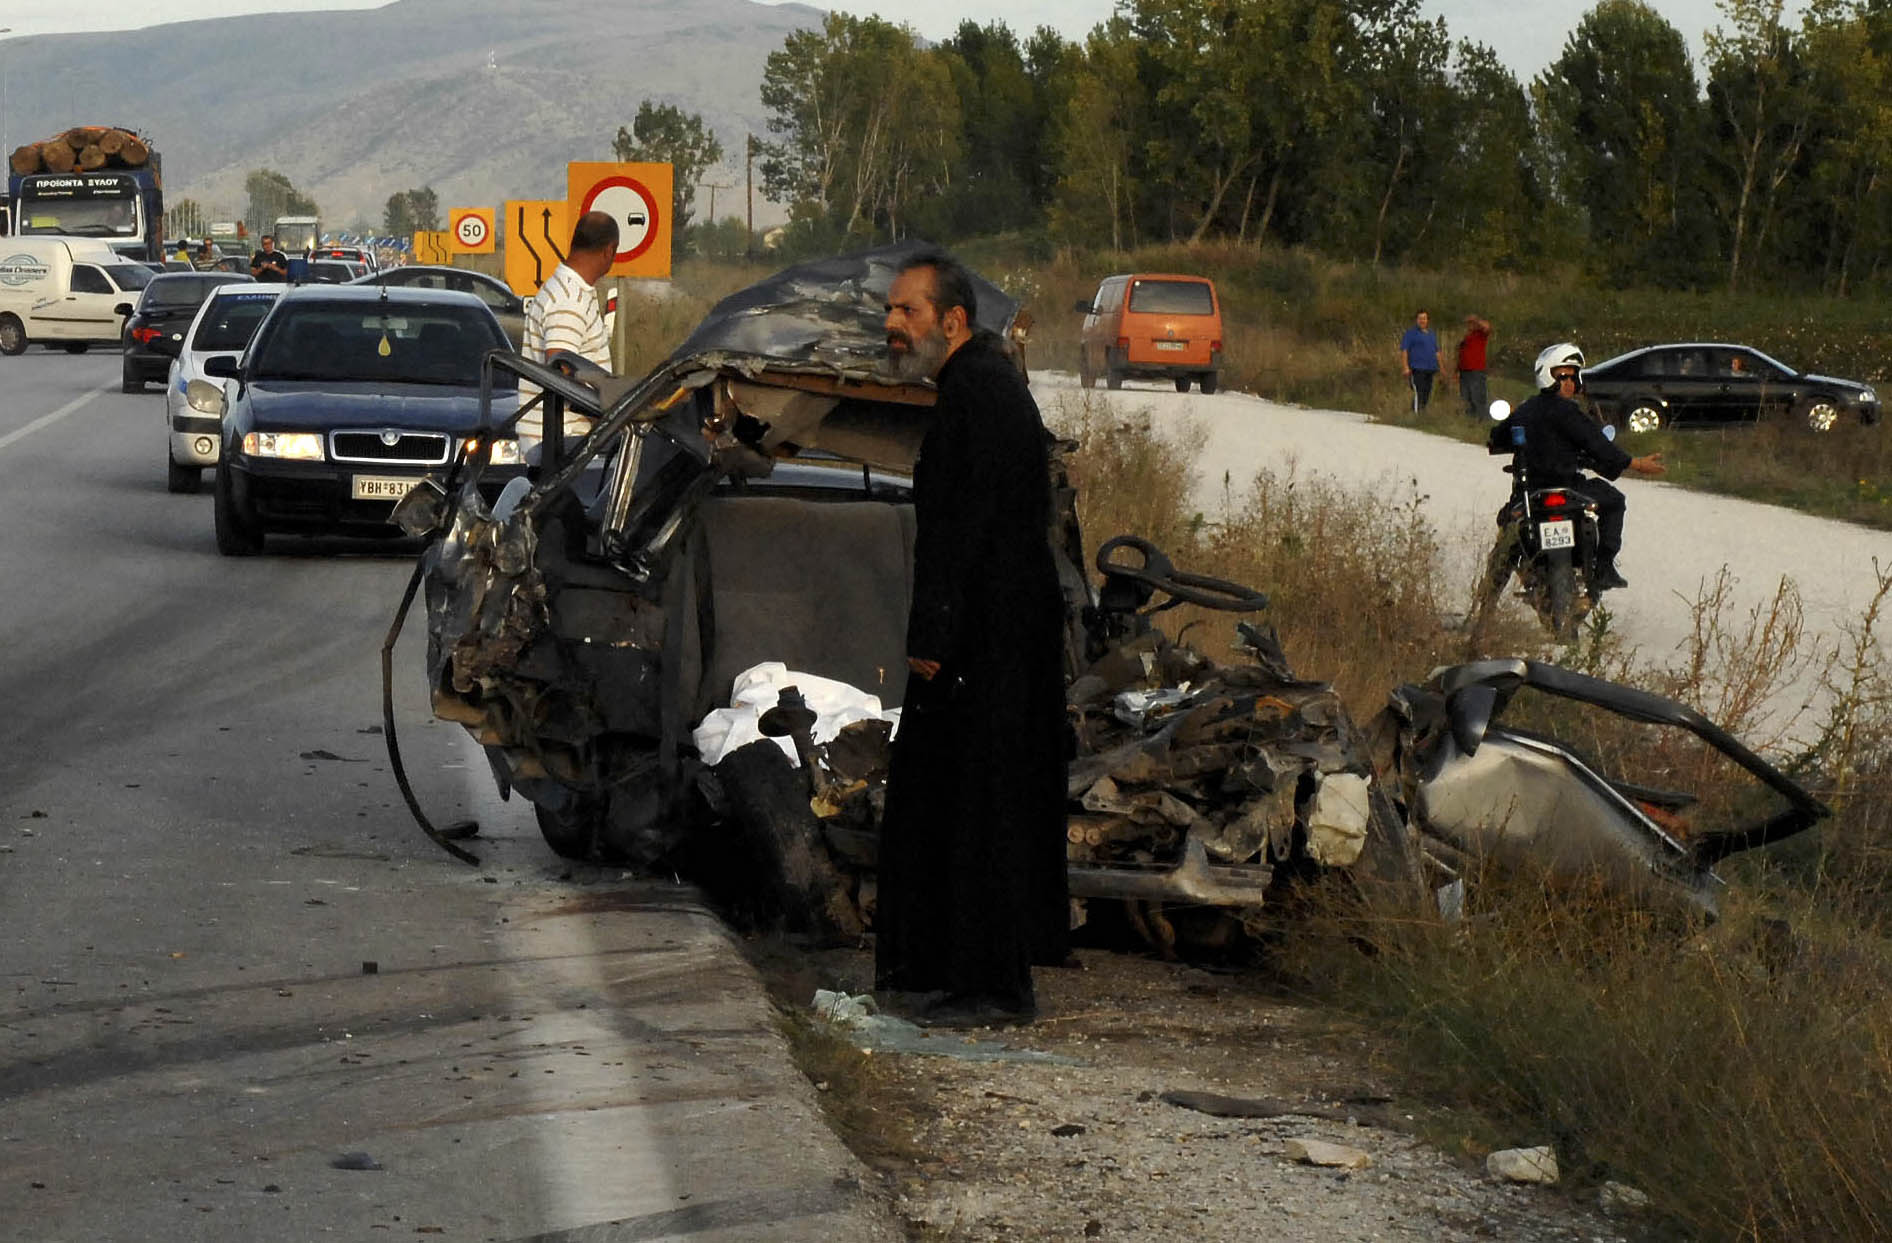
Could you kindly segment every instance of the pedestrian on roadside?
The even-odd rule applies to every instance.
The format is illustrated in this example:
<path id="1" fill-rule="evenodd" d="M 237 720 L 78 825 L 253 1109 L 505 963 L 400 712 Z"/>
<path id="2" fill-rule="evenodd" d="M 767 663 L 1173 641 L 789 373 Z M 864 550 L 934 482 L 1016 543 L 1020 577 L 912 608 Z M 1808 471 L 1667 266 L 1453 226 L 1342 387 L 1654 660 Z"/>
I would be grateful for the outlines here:
<path id="1" fill-rule="evenodd" d="M 1488 344 L 1491 328 L 1489 321 L 1476 314 L 1468 314 L 1465 321 L 1466 330 L 1457 347 L 1456 368 L 1460 395 L 1465 402 L 1468 415 L 1475 419 L 1484 419 L 1488 412 L 1488 396 L 1486 372 Z"/>
<path id="2" fill-rule="evenodd" d="M 576 354 L 607 370 L 611 369 L 610 337 L 601 312 L 595 286 L 614 263 L 619 236 L 616 220 L 606 212 L 592 211 L 581 217 L 574 228 L 565 260 L 549 275 L 526 308 L 521 354 L 543 364 L 557 352 Z M 542 411 L 535 409 L 522 416 L 514 427 L 522 455 L 539 446 L 543 436 Z M 562 424 L 568 441 L 590 431 L 591 419 L 568 411 Z M 522 407 L 540 393 L 536 385 L 521 383 L 520 400 Z"/>
<path id="3" fill-rule="evenodd" d="M 1399 349 L 1403 371 L 1413 392 L 1413 411 L 1416 415 L 1428 405 L 1434 380 L 1439 368 L 1439 353 L 1437 337 L 1429 328 L 1429 311 L 1421 309 L 1416 312 L 1414 325 L 1406 330 L 1400 340 Z"/>
<path id="4" fill-rule="evenodd" d="M 287 281 L 289 270 L 287 256 L 275 248 L 275 238 L 271 235 L 262 235 L 260 247 L 250 258 L 250 273 L 256 281 L 266 283 L 283 283 Z"/>
<path id="5" fill-rule="evenodd" d="M 929 1025 L 963 1027 L 1027 1022 L 1037 1015 L 1031 967 L 1065 962 L 1069 922 L 1065 857 L 1066 741 L 1062 596 L 1047 534 L 1052 511 L 1048 436 L 1023 375 L 992 332 L 976 329 L 976 292 L 967 270 L 942 253 L 925 253 L 905 263 L 890 288 L 885 322 L 891 359 L 904 377 L 936 379 L 938 396 L 913 475 L 917 533 L 907 643 L 909 674 L 893 753 L 879 850 L 875 984 L 889 1003 Z"/>

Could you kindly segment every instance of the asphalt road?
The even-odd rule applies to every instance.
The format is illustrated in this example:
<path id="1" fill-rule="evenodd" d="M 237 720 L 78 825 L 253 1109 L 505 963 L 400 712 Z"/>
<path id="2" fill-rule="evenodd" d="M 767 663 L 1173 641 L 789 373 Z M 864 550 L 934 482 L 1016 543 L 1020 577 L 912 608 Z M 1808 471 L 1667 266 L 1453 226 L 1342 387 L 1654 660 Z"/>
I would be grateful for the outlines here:
<path id="1" fill-rule="evenodd" d="M 0 718 L 0 984 L 0 1236 L 24 1240 L 242 1240 L 430 1234 L 467 1240 L 889 1238 L 854 1186 L 855 1166 L 818 1119 L 808 1085 L 792 1070 L 754 977 L 689 889 L 562 867 L 544 848 L 524 803 L 500 804 L 482 758 L 458 728 L 430 723 L 420 683 L 417 622 L 397 653 L 398 715 L 408 770 L 435 820 L 477 817 L 482 868 L 454 862 L 418 835 L 390 777 L 380 725 L 378 652 L 412 563 L 404 548 L 287 540 L 260 559 L 226 560 L 215 553 L 209 497 L 165 493 L 162 398 L 119 394 L 117 356 L 34 351 L 0 361 L 0 618 L 5 713 Z M 378 1169 L 336 1168 L 351 1153 Z"/>

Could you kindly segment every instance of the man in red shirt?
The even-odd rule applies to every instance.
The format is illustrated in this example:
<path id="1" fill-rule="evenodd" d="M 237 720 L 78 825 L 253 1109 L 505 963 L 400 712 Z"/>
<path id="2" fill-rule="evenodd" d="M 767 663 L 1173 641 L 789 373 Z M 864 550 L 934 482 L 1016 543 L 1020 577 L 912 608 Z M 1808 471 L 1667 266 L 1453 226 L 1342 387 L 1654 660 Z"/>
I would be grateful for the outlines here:
<path id="1" fill-rule="evenodd" d="M 1456 365 L 1459 389 L 1469 415 L 1477 420 L 1486 417 L 1488 404 L 1486 379 L 1487 347 L 1491 326 L 1488 320 L 1474 313 L 1466 316 L 1466 331 L 1457 348 Z"/>

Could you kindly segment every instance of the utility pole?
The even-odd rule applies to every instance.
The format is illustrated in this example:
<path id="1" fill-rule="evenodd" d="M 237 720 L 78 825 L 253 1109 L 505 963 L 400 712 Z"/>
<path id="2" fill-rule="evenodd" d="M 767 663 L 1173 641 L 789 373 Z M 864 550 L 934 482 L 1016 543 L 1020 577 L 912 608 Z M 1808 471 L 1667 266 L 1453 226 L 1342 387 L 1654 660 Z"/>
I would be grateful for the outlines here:
<path id="1" fill-rule="evenodd" d="M 715 206 L 715 195 L 717 190 L 733 188 L 733 184 L 724 184 L 704 182 L 698 182 L 699 186 L 708 189 L 710 194 L 708 217 L 708 222 L 712 227 L 716 223 Z"/>
<path id="2" fill-rule="evenodd" d="M 748 134 L 746 144 L 745 175 L 746 207 L 745 258 L 750 260 L 754 258 L 753 194 L 753 167 L 759 144 L 754 134 Z"/>

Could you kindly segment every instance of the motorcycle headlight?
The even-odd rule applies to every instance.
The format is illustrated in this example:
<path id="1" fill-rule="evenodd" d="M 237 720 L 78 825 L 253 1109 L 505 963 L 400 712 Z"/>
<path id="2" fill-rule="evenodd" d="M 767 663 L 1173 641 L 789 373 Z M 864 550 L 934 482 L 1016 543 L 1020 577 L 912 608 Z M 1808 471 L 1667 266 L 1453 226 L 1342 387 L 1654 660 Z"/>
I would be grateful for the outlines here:
<path id="1" fill-rule="evenodd" d="M 508 438 L 495 438 L 491 443 L 490 464 L 495 465 L 518 465 L 522 460 L 517 439 Z M 466 443 L 466 450 L 469 456 L 477 453 L 480 448 L 479 438 L 469 438 Z"/>
<path id="2" fill-rule="evenodd" d="M 317 433 L 283 433 L 254 431 L 246 434 L 242 442 L 243 451 L 247 456 L 313 461 L 323 461 L 326 457 L 322 439 Z"/>

